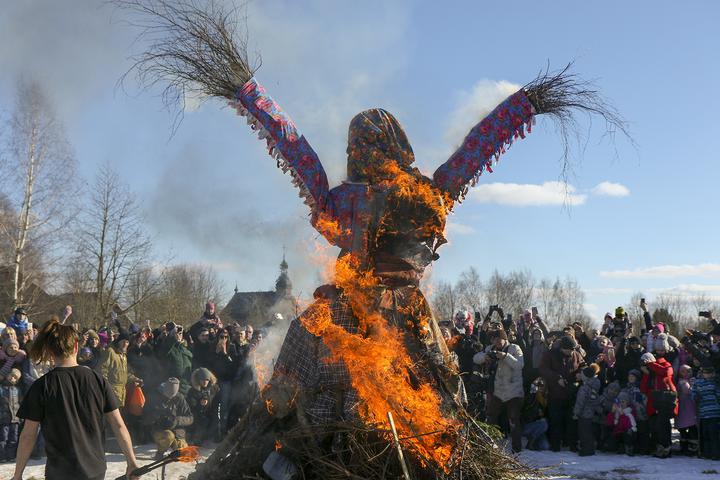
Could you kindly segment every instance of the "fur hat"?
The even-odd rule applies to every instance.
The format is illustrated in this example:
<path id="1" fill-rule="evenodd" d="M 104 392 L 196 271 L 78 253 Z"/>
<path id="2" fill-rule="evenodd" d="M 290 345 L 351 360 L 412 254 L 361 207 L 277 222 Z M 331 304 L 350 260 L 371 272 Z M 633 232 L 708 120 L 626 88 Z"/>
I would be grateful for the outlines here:
<path id="1" fill-rule="evenodd" d="M 560 339 L 558 343 L 560 349 L 574 350 L 577 346 L 577 342 L 576 341 L 572 336 L 568 335 L 563 335 Z"/>
<path id="2" fill-rule="evenodd" d="M 640 359 L 641 363 L 653 362 L 657 361 L 656 360 L 655 356 L 651 353 L 647 352 L 642 355 L 641 355 Z"/>
<path id="3" fill-rule="evenodd" d="M 214 384 L 218 382 L 215 376 L 211 371 L 206 368 L 198 368 L 192 372 L 191 378 L 191 382 L 192 386 L 199 389 L 201 385 L 204 380 L 209 380 L 209 384 Z"/>
<path id="4" fill-rule="evenodd" d="M 656 338 L 653 347 L 653 351 L 657 351 L 661 350 L 666 352 L 670 350 L 670 346 L 668 342 L 668 335 L 664 333 L 660 333 Z"/>
<path id="5" fill-rule="evenodd" d="M 179 393 L 180 383 L 178 379 L 174 377 L 169 377 L 166 381 L 161 383 L 158 389 L 165 397 L 169 399 L 174 397 Z"/>

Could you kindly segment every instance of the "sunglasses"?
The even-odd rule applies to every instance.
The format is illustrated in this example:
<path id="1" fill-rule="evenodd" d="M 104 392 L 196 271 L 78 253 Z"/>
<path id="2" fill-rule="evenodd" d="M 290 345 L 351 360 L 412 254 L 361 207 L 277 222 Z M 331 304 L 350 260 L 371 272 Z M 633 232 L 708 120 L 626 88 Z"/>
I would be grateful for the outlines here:
<path id="1" fill-rule="evenodd" d="M 226 335 L 222 335 L 218 337 L 221 339 L 226 339 L 230 337 Z"/>

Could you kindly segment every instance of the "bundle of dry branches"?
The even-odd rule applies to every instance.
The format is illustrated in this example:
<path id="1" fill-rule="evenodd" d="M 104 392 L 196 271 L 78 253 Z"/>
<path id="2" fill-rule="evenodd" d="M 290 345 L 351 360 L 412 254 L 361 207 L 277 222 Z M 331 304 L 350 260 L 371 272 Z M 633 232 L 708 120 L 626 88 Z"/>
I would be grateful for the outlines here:
<path id="1" fill-rule="evenodd" d="M 524 86 L 526 95 L 538 114 L 546 115 L 555 122 L 556 127 L 563 143 L 563 168 L 562 177 L 566 179 L 569 166 L 570 146 L 570 138 L 575 137 L 579 140 L 581 136 L 576 113 L 583 113 L 590 117 L 597 115 L 605 121 L 605 134 L 613 138 L 618 131 L 634 145 L 627 123 L 620 114 L 599 92 L 596 86 L 590 81 L 584 80 L 571 72 L 572 62 L 559 71 L 550 72 L 548 68 L 540 72 L 534 80 Z"/>
<path id="2" fill-rule="evenodd" d="M 142 53 L 133 57 L 133 64 L 123 78 L 132 72 L 136 72 L 139 82 L 146 87 L 164 85 L 163 97 L 167 105 L 183 104 L 187 94 L 205 97 L 221 97 L 230 99 L 238 89 L 252 77 L 260 63 L 259 56 L 252 66 L 248 56 L 246 31 L 239 28 L 237 19 L 238 9 L 225 7 L 219 1 L 209 0 L 198 2 L 194 0 L 113 0 L 115 5 L 128 12 L 129 24 L 140 29 L 137 41 L 147 45 Z"/>

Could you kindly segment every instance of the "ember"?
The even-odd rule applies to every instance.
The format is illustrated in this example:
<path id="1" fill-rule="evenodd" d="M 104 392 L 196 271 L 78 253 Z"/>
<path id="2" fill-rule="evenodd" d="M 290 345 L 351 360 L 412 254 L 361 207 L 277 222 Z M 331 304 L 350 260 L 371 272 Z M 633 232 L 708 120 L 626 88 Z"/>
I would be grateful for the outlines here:
<path id="1" fill-rule="evenodd" d="M 187 463 L 199 460 L 201 455 L 198 447 L 194 446 L 190 446 L 179 449 L 179 455 L 177 458 L 177 462 Z"/>

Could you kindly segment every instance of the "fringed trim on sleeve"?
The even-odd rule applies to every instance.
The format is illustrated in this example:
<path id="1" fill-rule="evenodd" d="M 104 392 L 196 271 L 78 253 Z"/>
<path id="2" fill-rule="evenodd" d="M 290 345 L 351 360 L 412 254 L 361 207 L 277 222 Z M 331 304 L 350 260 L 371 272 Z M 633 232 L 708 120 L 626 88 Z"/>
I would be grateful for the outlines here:
<path id="1" fill-rule="evenodd" d="M 455 199 L 458 203 L 462 203 L 465 199 L 470 188 L 476 186 L 483 172 L 486 170 L 490 173 L 493 173 L 493 166 L 498 164 L 501 155 L 505 154 L 512 145 L 516 139 L 524 139 L 526 135 L 532 132 L 532 127 L 535 123 L 535 112 L 533 107 L 532 117 L 527 121 L 519 126 L 515 130 L 500 146 L 493 154 L 481 162 L 480 166 L 469 182 L 464 185 Z"/>
<path id="2" fill-rule="evenodd" d="M 232 100 L 227 103 L 236 110 L 237 116 L 246 117 L 247 123 L 253 131 L 257 131 L 258 139 L 265 140 L 269 155 L 277 161 L 277 167 L 281 169 L 283 173 L 289 172 L 292 179 L 292 184 L 299 189 L 299 197 L 303 199 L 303 203 L 314 209 L 316 202 L 301 177 L 276 145 L 275 141 L 261 123 L 248 109 L 243 106 L 239 100 Z"/>

